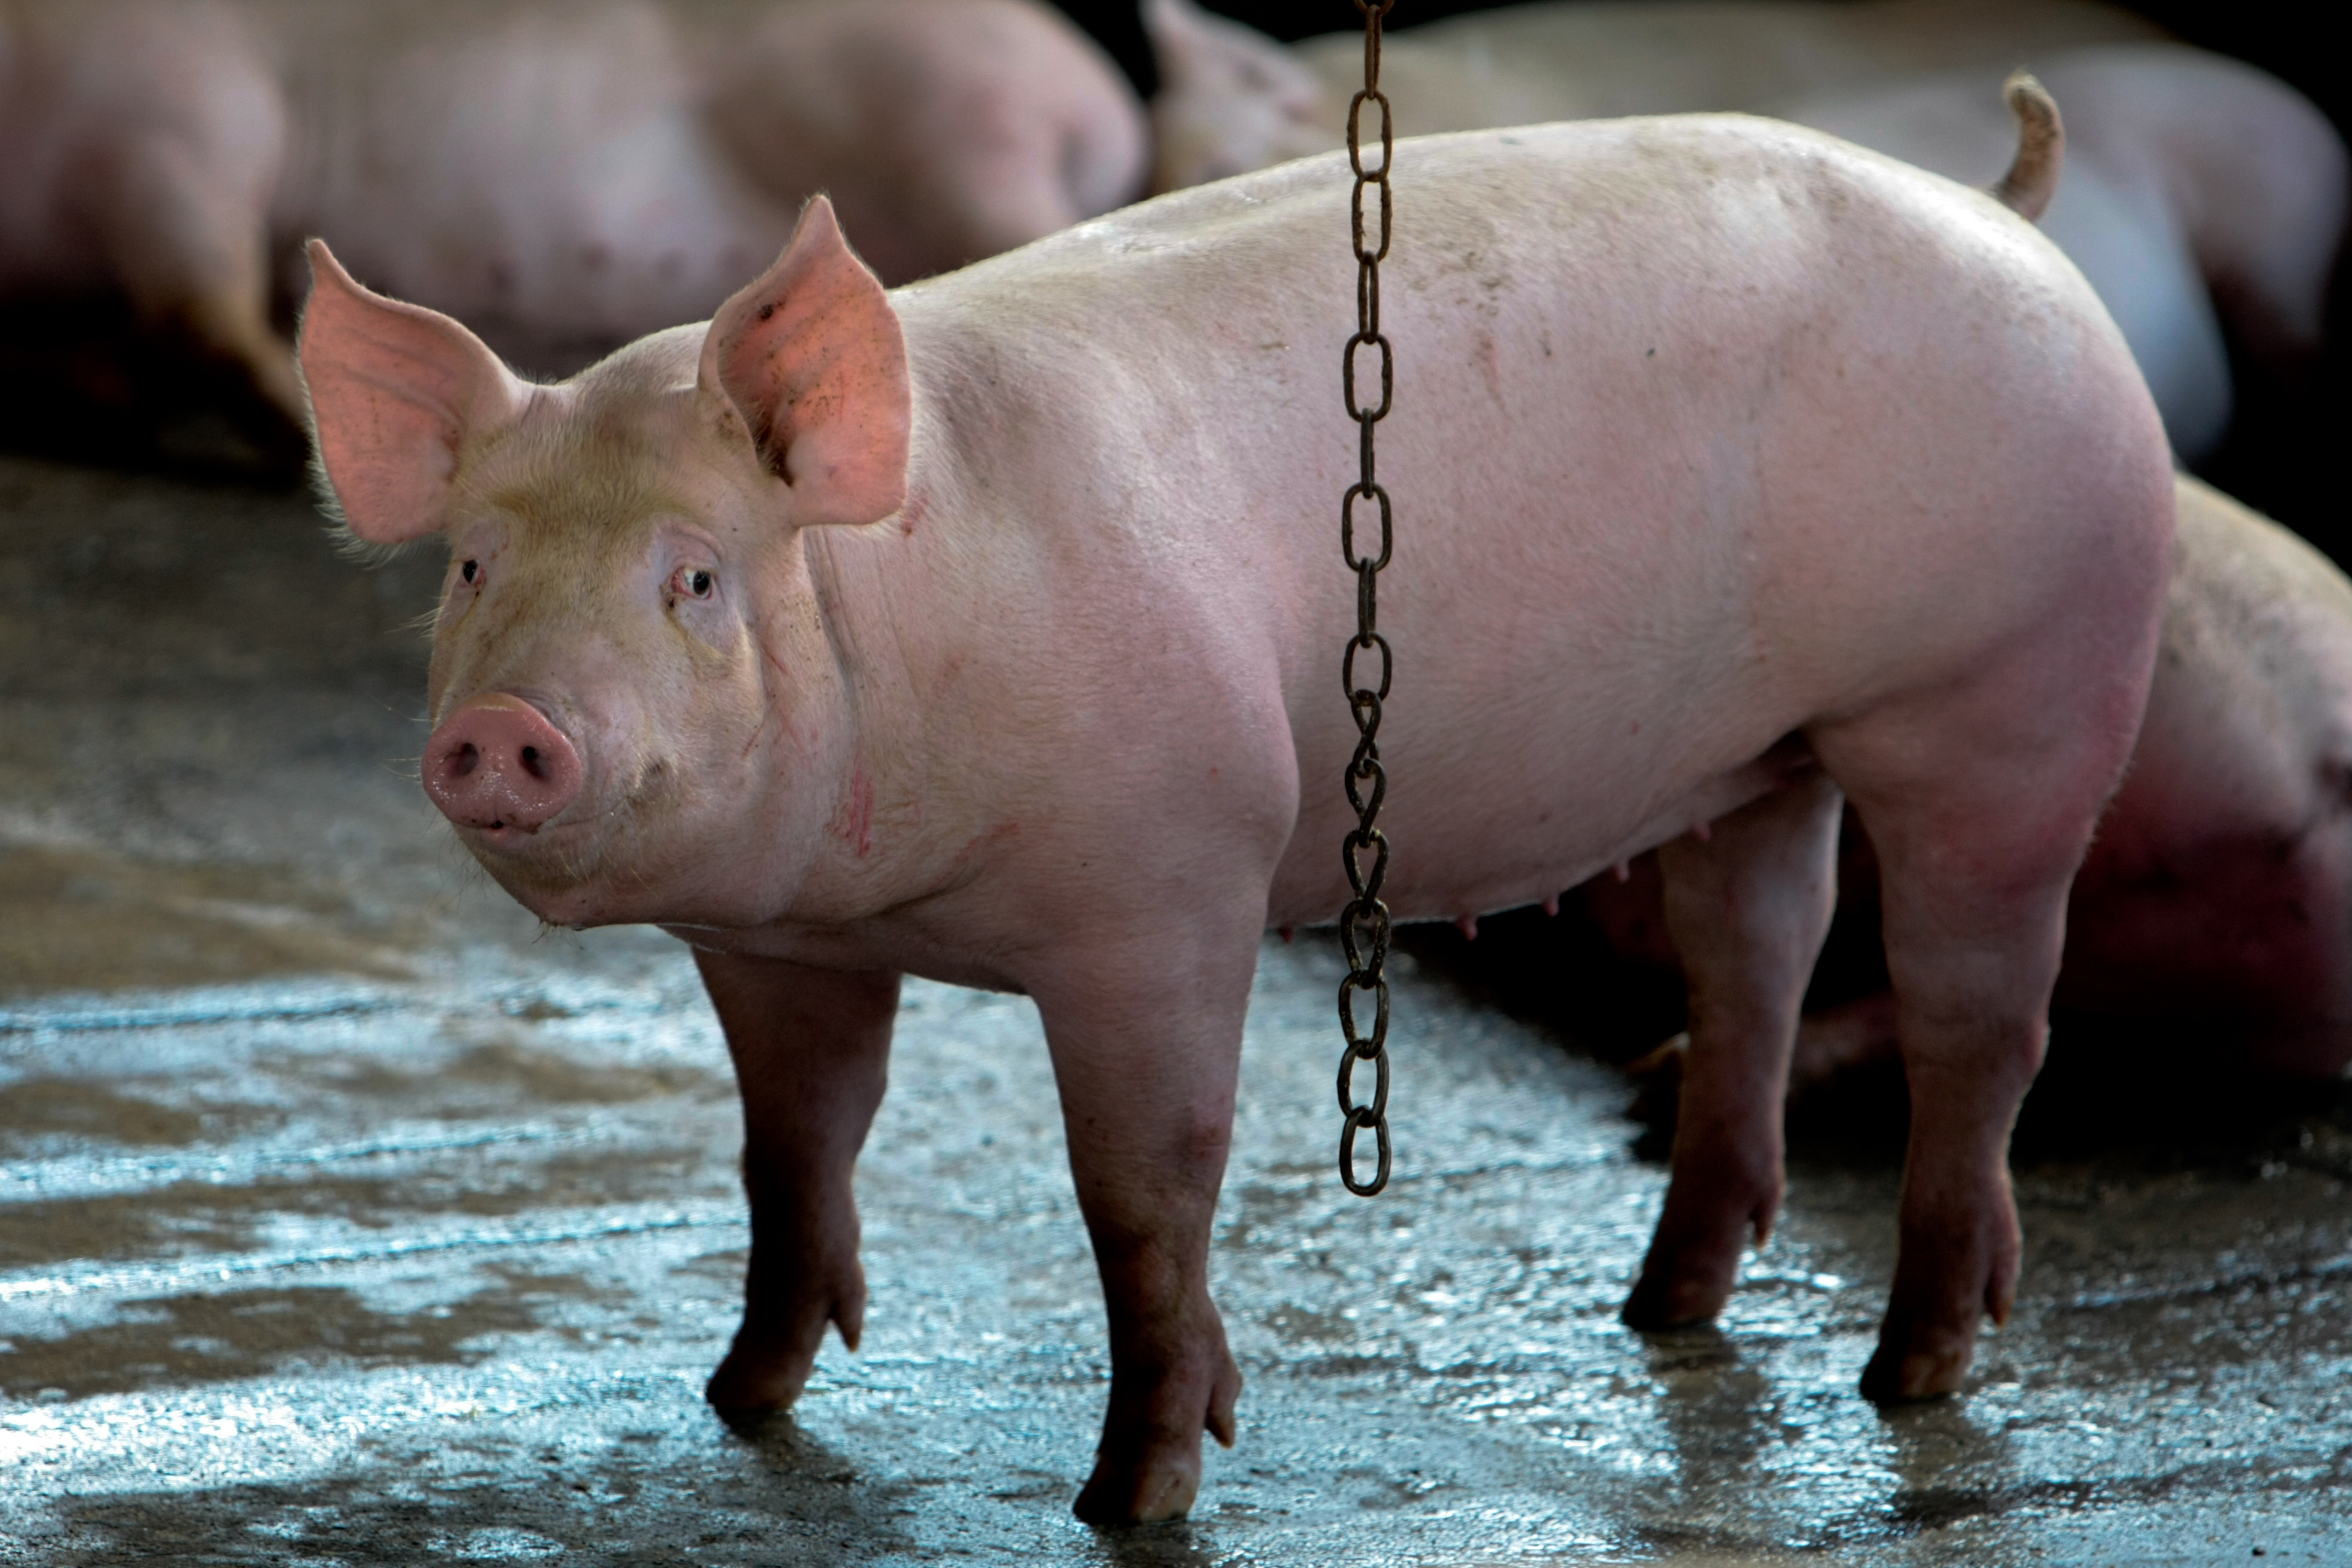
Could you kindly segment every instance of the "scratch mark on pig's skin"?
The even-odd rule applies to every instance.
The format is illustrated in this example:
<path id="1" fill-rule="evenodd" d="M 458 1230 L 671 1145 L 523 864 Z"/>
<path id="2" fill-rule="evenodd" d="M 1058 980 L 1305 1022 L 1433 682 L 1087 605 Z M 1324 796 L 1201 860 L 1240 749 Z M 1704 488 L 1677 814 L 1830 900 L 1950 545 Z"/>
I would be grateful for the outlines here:
<path id="1" fill-rule="evenodd" d="M 743 754 L 748 756 L 764 731 L 766 721 L 771 711 L 781 710 L 781 698 L 777 695 L 762 701 L 760 721 L 743 749 Z M 791 678 L 788 670 L 764 643 L 758 643 L 763 661 L 773 669 L 780 684 L 779 690 L 788 689 Z M 789 735 L 790 726 L 788 720 L 784 727 Z"/>
<path id="2" fill-rule="evenodd" d="M 918 522 L 923 520 L 927 514 L 927 498 L 921 491 L 910 495 L 899 515 L 899 526 L 902 536 L 909 537 L 915 532 Z"/>
<path id="3" fill-rule="evenodd" d="M 848 798 L 837 812 L 830 828 L 836 837 L 854 847 L 856 854 L 862 858 L 871 852 L 874 807 L 874 791 L 872 779 L 861 763 L 854 768 Z"/>
<path id="4" fill-rule="evenodd" d="M 1019 822 L 1009 820 L 986 832 L 971 837 L 950 862 L 950 876 L 957 875 L 966 868 L 982 849 L 1016 835 L 1019 830 Z"/>
<path id="5" fill-rule="evenodd" d="M 1498 344 L 1493 334 L 1481 332 L 1478 344 L 1478 356 L 1481 371 L 1490 395 L 1499 404 L 1505 401 L 1500 374 Z"/>

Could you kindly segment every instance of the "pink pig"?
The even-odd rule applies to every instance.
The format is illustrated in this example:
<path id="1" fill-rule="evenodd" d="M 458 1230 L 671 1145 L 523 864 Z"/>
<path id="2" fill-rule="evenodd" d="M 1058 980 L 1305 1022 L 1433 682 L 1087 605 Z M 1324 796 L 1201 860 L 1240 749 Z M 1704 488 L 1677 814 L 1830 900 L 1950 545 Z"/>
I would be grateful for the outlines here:
<path id="1" fill-rule="evenodd" d="M 709 1392 L 722 1411 L 776 1410 L 799 1395 L 828 1320 L 854 1342 L 865 1307 L 851 1169 L 879 1099 L 900 973 L 1028 993 L 1042 1016 L 1108 1307 L 1113 1373 L 1099 1454 L 1076 1510 L 1095 1521 L 1178 1516 L 1196 1496 L 1201 1432 L 1231 1441 L 1241 1380 L 1208 1290 L 1208 1242 L 1229 1139 L 1244 1015 L 1262 930 L 1336 917 L 1352 722 L 1335 675 L 1358 608 L 1335 525 L 1358 456 L 1337 373 L 1355 298 L 1344 162 L 1327 156 L 1159 199 L 960 272 L 887 293 L 814 202 L 777 263 L 703 324 L 658 332 L 557 386 L 521 382 L 454 320 L 362 290 L 320 247 L 300 348 L 324 472 L 352 533 L 380 545 L 441 534 L 451 554 L 431 669 L 425 784 L 493 878 L 550 922 L 657 922 L 694 946 L 741 1083 L 753 1234 L 744 1321 Z M 1418 919 L 1517 906 L 1669 838 L 1675 906 L 1722 958 L 1700 974 L 1693 1079 L 1715 1086 L 1714 1163 L 1676 1172 L 1677 1312 L 1717 1300 L 1775 1165 L 1754 1160 L 1827 906 L 1841 803 L 1852 801 L 1882 847 L 1906 1059 L 1938 1111 L 1914 1129 L 1898 1272 L 1867 1392 L 1906 1397 L 1956 1386 L 1985 1313 L 2008 1310 L 2020 1253 L 2004 1161 L 2010 1120 L 2040 1060 L 2069 883 L 2140 718 L 2168 569 L 2173 495 L 2163 432 L 2126 348 L 2081 278 L 2029 224 L 1984 195 L 1797 127 L 1697 117 L 1574 124 L 1399 142 L 1396 244 L 1382 278 L 1402 387 L 1381 447 L 1400 523 L 1380 616 L 1401 657 L 1383 734 L 1392 908 Z M 2042 142 L 2011 182 L 2024 208 L 2046 199 L 2056 164 Z"/>
<path id="2" fill-rule="evenodd" d="M 275 274 L 302 236 L 320 234 L 385 287 L 475 320 L 504 351 L 545 369 L 572 367 L 643 333 L 706 313 L 782 244 L 805 197 L 828 188 L 886 277 L 901 281 L 992 254 L 1131 200 L 1144 182 L 1142 108 L 1106 57 L 1054 10 L 1033 0 L 828 0 L 719 6 L 685 0 L 16 0 L 0 9 L 0 293 L 23 297 L 120 290 L 143 320 L 244 373 L 256 396 L 299 429 L 306 417 L 290 355 L 269 321 Z"/>

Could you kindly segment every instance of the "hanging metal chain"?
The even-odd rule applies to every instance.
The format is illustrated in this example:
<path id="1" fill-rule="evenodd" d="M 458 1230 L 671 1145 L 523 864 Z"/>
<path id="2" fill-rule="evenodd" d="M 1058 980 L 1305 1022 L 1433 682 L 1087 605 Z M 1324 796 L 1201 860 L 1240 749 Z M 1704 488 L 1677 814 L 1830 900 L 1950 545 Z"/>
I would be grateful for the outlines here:
<path id="1" fill-rule="evenodd" d="M 1390 856 L 1390 843 L 1375 824 L 1387 786 L 1376 741 L 1392 670 L 1391 647 L 1377 630 L 1377 576 L 1392 553 L 1391 498 L 1376 479 L 1375 426 L 1390 412 L 1393 383 L 1392 349 L 1380 328 L 1380 264 L 1389 252 L 1391 229 L 1390 172 L 1394 143 L 1390 103 L 1379 86 L 1382 23 L 1394 0 L 1356 0 L 1365 20 L 1365 86 L 1350 101 L 1347 144 L 1354 178 L 1350 226 L 1358 268 L 1358 327 L 1343 353 L 1343 390 L 1348 414 L 1360 426 L 1360 475 L 1342 496 L 1342 554 L 1358 581 L 1358 630 L 1346 645 L 1340 674 L 1360 738 L 1344 776 L 1346 795 L 1360 821 L 1343 840 L 1343 860 L 1353 896 L 1340 918 L 1340 934 L 1350 972 L 1339 990 L 1339 1012 L 1346 1043 L 1336 1082 L 1344 1121 L 1339 1155 L 1339 1177 L 1351 1193 L 1366 1197 L 1382 1191 L 1391 1174 L 1391 1147 L 1386 1110 L 1391 1074 L 1386 1045 L 1391 998 L 1383 973 L 1390 936 L 1390 914 L 1380 896 Z M 1359 401 L 1358 357 L 1364 348 L 1378 352 L 1378 403 L 1367 407 Z M 1366 172 L 1360 125 L 1368 103 L 1379 109 L 1380 164 Z M 1376 1134 L 1377 1169 L 1370 1182 L 1359 1181 L 1355 1167 L 1357 1139 L 1367 1128 Z M 1378 547 L 1368 554 L 1358 551 L 1358 507 L 1365 501 L 1377 507 Z M 1375 1089 L 1368 1104 L 1356 1100 L 1352 1077 L 1363 1061 L 1375 1065 Z M 1374 648 L 1381 658 L 1377 685 L 1359 684 L 1357 655 Z M 1377 242 L 1367 244 L 1366 188 L 1378 190 Z M 1375 1008 L 1369 1034 L 1360 1029 L 1356 1007 L 1369 994 Z"/>

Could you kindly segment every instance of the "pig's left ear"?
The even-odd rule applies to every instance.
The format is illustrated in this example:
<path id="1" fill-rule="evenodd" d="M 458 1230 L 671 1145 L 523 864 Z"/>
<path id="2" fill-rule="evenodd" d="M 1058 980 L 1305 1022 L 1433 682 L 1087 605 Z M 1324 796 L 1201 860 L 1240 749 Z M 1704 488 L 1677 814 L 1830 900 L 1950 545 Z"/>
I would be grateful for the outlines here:
<path id="1" fill-rule="evenodd" d="M 699 379 L 706 391 L 720 395 L 743 421 L 764 463 L 790 487 L 794 524 L 864 524 L 882 520 L 904 505 L 912 409 L 906 352 L 900 323 L 877 279 L 848 248 L 828 200 L 820 195 L 810 201 L 782 254 L 763 276 L 724 303 L 710 325 L 702 351 Z"/>

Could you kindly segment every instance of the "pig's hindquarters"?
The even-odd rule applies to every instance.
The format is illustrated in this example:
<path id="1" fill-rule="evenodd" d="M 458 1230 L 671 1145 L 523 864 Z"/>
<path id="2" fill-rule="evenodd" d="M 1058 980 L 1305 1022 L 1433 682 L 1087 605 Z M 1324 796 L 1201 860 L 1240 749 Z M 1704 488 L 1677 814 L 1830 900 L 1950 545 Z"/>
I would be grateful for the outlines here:
<path id="1" fill-rule="evenodd" d="M 386 290 L 465 318 L 499 351 L 534 371 L 570 370 L 639 335 L 706 316 L 784 243 L 795 206 L 758 187 L 738 166 L 704 114 L 697 58 L 665 8 L 626 3 L 581 8 L 493 9 L 464 23 L 423 27 L 411 18 L 358 11 L 312 17 L 297 39 L 297 83 L 305 143 L 278 195 L 275 221 L 282 232 L 326 235 L 356 275 Z"/>
<path id="2" fill-rule="evenodd" d="M 1732 831 L 1676 847 L 1680 907 L 1716 911 L 1683 932 L 1696 978 L 1693 1105 L 1665 1234 L 1631 1307 L 1636 1319 L 1704 1316 L 1722 1301 L 1739 1239 L 1779 1195 L 1778 1079 L 1825 911 L 1841 790 L 1886 856 L 1886 932 L 1909 1073 L 1934 1111 L 1915 1125 L 1904 1202 L 1902 1260 L 1870 1392 L 1916 1395 L 1957 1385 L 1982 1312 L 2007 1313 L 2019 1249 L 2004 1166 L 2008 1126 L 2040 1059 L 2070 879 L 2128 752 L 2144 699 L 2163 585 L 2171 491 L 2160 427 L 2126 349 L 2079 277 L 2039 236 L 1979 196 L 1803 137 L 1788 143 L 1749 123 L 1717 121 L 1672 161 L 1643 129 L 1589 129 L 1590 171 L 1504 200 L 1444 168 L 1451 140 L 1418 142 L 1399 166 L 1402 234 L 1386 297 L 1404 392 L 1381 445 L 1400 516 L 1397 569 L 1382 582 L 1381 622 L 1401 657 L 1381 738 L 1397 912 L 1444 917 L 1534 900 L 1627 854 L 1734 812 Z M 1303 553 L 1297 598 L 1313 632 L 1286 649 L 1302 803 L 1271 901 L 1277 921 L 1329 919 L 1344 896 L 1336 848 L 1348 825 L 1337 784 L 1354 735 L 1329 677 L 1354 609 L 1345 575 L 1319 551 Z M 1796 911 L 1771 936 L 1738 926 L 1735 911 L 1779 905 Z M 1790 734 L 1816 757 L 1833 789 L 1787 764 Z M 1302 502 L 1299 535 L 1323 542 L 1320 498 Z M 1333 464 L 1318 476 L 1333 499 L 1349 476 Z"/>

